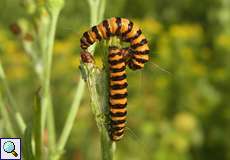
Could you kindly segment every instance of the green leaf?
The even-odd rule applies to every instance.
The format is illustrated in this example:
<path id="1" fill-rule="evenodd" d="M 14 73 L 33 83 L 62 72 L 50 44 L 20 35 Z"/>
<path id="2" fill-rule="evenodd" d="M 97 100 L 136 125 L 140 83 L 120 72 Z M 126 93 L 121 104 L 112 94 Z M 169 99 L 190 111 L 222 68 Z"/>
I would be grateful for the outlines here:
<path id="1" fill-rule="evenodd" d="M 22 147 L 23 155 L 24 159 L 27 160 L 35 160 L 32 149 L 32 127 L 31 122 L 26 129 L 24 133 L 23 140 L 22 138 L 23 143 Z"/>
<path id="2" fill-rule="evenodd" d="M 33 133 L 35 141 L 35 153 L 36 159 L 40 159 L 42 154 L 42 131 L 41 127 L 42 129 L 41 113 L 41 98 L 39 94 L 39 90 L 38 90 L 35 96 L 34 112 L 33 130 L 34 133 Z"/>

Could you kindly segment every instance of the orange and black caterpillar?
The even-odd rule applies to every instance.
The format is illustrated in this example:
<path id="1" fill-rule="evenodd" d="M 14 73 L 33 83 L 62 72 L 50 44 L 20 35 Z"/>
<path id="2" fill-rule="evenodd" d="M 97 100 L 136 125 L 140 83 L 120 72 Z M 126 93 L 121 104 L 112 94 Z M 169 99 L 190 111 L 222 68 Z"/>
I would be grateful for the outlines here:
<path id="1" fill-rule="evenodd" d="M 126 70 L 126 65 L 124 56 L 122 50 L 117 47 L 113 46 L 112 45 L 109 49 L 108 59 L 109 63 L 109 102 L 110 122 L 109 135 L 111 139 L 111 140 L 116 141 L 120 140 L 123 136 L 125 127 L 127 110 L 126 108 L 127 104 L 127 93 L 128 95 L 127 88 L 128 84 L 127 81 L 125 68 Z"/>
<path id="2" fill-rule="evenodd" d="M 93 56 L 90 52 L 84 51 L 83 50 L 80 54 L 82 62 L 87 63 L 94 63 L 94 61 L 95 61 Z"/>
<path id="3" fill-rule="evenodd" d="M 132 22 L 127 19 L 118 17 L 112 17 L 112 18 L 104 20 L 103 22 L 95 26 L 94 26 L 89 30 L 85 32 L 80 40 L 81 46 L 82 49 L 85 50 L 91 45 L 97 41 L 101 41 L 103 39 L 107 39 L 112 36 L 118 36 L 121 40 L 126 42 L 130 42 L 129 52 L 130 56 L 128 57 L 130 57 L 127 61 L 128 67 L 134 70 L 143 68 L 145 63 L 149 60 L 149 55 L 148 57 L 149 51 L 148 42 L 139 27 Z"/>

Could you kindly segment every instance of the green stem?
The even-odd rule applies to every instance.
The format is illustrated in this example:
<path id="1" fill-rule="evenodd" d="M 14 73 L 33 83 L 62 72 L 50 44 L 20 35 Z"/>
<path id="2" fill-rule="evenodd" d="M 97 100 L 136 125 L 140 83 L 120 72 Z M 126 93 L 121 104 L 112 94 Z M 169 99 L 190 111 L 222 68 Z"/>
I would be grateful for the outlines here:
<path id="1" fill-rule="evenodd" d="M 42 132 L 41 127 L 42 129 L 41 116 L 41 99 L 39 94 L 39 90 L 36 94 L 34 110 L 34 123 L 33 121 L 34 125 L 33 124 L 34 128 L 34 132 L 35 148 L 35 153 L 36 159 L 40 160 L 42 156 Z"/>
<path id="2" fill-rule="evenodd" d="M 15 112 L 14 118 L 17 125 L 17 129 L 18 128 L 21 135 L 23 134 L 26 127 L 25 123 L 22 117 L 22 116 L 18 110 L 17 111 L 18 106 L 14 99 L 10 89 L 6 78 L 5 73 L 2 66 L 1 61 L 0 64 L 0 79 L 2 82 L 2 84 L 6 92 L 6 94 L 9 100 L 10 106 L 12 107 L 13 111 L 14 114 Z"/>
<path id="3" fill-rule="evenodd" d="M 108 116 L 108 90 L 109 92 L 108 83 L 108 69 L 107 54 L 103 57 L 104 68 L 103 70 L 99 70 L 94 64 L 82 64 L 81 66 L 83 75 L 86 75 L 86 78 L 90 95 L 91 99 L 91 105 L 93 113 L 94 113 L 97 124 L 101 137 L 101 147 L 102 159 L 105 160 L 113 160 L 115 149 L 115 143 L 112 142 L 109 137 L 107 129 L 108 119 L 107 114 Z M 100 21 L 102 20 L 105 8 L 106 1 L 104 0 L 88 0 L 90 5 L 91 13 L 91 26 L 95 25 L 96 24 Z M 91 47 L 90 47 L 89 51 L 93 54 L 95 46 L 95 45 Z M 106 54 L 108 51 L 106 48 Z"/>
<path id="4" fill-rule="evenodd" d="M 85 83 L 81 78 L 80 81 L 77 87 L 75 94 L 74 100 L 71 106 L 71 108 L 68 115 L 61 135 L 60 138 L 58 145 L 58 151 L 62 152 L 64 148 L 69 136 L 74 123 L 75 118 L 79 108 L 81 100 L 83 96 L 84 92 Z"/>
<path id="5" fill-rule="evenodd" d="M 58 145 L 58 150 L 61 151 L 62 151 L 70 134 L 74 121 L 75 118 L 80 104 L 80 102 L 82 98 L 84 91 L 85 84 L 83 80 L 81 78 L 78 86 L 75 95 L 74 101 L 69 112 L 69 114 L 65 124 L 64 127 L 63 131 L 60 137 L 60 139 Z M 98 19 L 98 10 L 100 3 L 100 1 L 98 0 L 94 1 L 90 0 L 88 0 L 90 7 L 91 13 L 90 11 L 91 18 L 91 22 L 90 24 L 91 26 L 97 23 Z M 95 47 L 95 45 L 93 45 L 90 49 L 92 54 L 93 54 Z M 101 16 L 103 16 L 103 13 L 104 9 L 102 8 Z M 102 0 L 104 1 L 106 0 Z M 105 4 L 104 2 L 103 4 Z"/>
<path id="6" fill-rule="evenodd" d="M 107 125 L 109 122 L 109 116 L 108 118 L 109 111 L 108 105 L 109 95 L 109 72 L 108 55 L 108 44 L 104 51 L 103 58 L 104 69 L 102 70 L 103 80 L 102 78 L 103 98 L 102 109 L 106 117 L 105 120 L 103 127 L 101 129 L 101 143 L 102 159 L 105 160 L 113 160 L 114 158 L 114 156 L 116 145 L 114 142 L 112 142 L 108 135 Z"/>
<path id="7" fill-rule="evenodd" d="M 102 156 L 102 160 L 112 160 L 114 159 L 114 155 L 116 147 L 116 144 L 109 139 L 108 135 L 107 131 L 108 132 L 106 128 L 104 127 L 103 126 L 101 133 L 101 148 Z"/>
<path id="8" fill-rule="evenodd" d="M 51 98 L 50 87 L 50 80 L 52 61 L 52 55 L 55 35 L 56 27 L 58 16 L 58 14 L 54 14 L 56 15 L 51 15 L 50 29 L 49 31 L 48 38 L 47 53 L 47 57 L 45 65 L 45 71 L 44 90 L 44 94 L 46 98 L 47 96 L 47 101 L 46 105 L 48 117 L 47 120 L 48 130 L 49 148 L 53 151 L 55 147 L 56 136 L 55 131 L 55 124 L 54 119 L 52 102 Z"/>
<path id="9" fill-rule="evenodd" d="M 3 101 L 3 98 L 1 92 L 0 93 L 0 112 L 3 118 L 5 123 L 6 123 L 5 125 L 7 133 L 12 137 L 16 137 L 14 136 L 16 135 L 13 128 L 13 124 L 11 122 L 10 117 L 6 108 L 6 106 Z"/>
<path id="10" fill-rule="evenodd" d="M 95 114 L 95 118 L 101 137 L 101 145 L 102 159 L 105 160 L 113 160 L 113 157 L 115 149 L 113 142 L 109 138 L 107 129 L 108 119 L 107 114 L 108 116 L 108 90 L 109 92 L 108 83 L 108 71 L 107 58 L 103 58 L 107 62 L 103 62 L 105 66 L 103 70 L 98 69 L 95 65 L 96 64 L 82 64 L 81 67 L 82 71 L 82 75 L 86 75 L 86 78 L 90 95 L 91 101 L 91 106 L 94 116 Z"/>
<path id="11" fill-rule="evenodd" d="M 99 8 L 98 16 L 98 20 L 102 20 L 103 19 L 106 6 L 106 0 L 101 0 Z"/>
<path id="12" fill-rule="evenodd" d="M 43 72 L 43 76 L 42 80 L 43 80 L 42 84 L 43 88 L 42 109 L 41 113 L 42 119 L 42 132 L 44 135 L 44 131 L 46 119 L 47 116 L 48 139 L 48 145 L 50 153 L 49 155 L 51 158 L 53 154 L 55 149 L 56 143 L 56 137 L 53 110 L 50 87 L 51 72 L 52 62 L 53 48 L 55 36 L 56 28 L 57 23 L 59 14 L 64 4 L 64 0 L 48 0 L 46 3 L 46 7 L 49 14 L 49 21 L 48 26 L 44 26 L 44 27 L 48 27 L 48 31 L 46 32 L 45 33 L 44 42 L 40 42 L 42 43 L 46 43 L 41 45 L 41 46 L 45 46 L 42 50 L 44 68 Z"/>
<path id="13" fill-rule="evenodd" d="M 75 93 L 75 97 L 68 115 L 67 117 L 68 117 L 66 121 L 58 143 L 58 147 L 57 151 L 61 154 L 63 151 L 65 145 L 67 141 L 74 123 L 75 118 L 79 108 L 80 102 L 82 98 L 84 91 L 85 83 L 81 78 Z M 99 6 L 99 1 L 87 1 L 90 3 L 91 13 L 91 25 L 96 24 L 98 20 L 97 15 L 99 14 L 97 14 Z M 92 53 L 94 52 L 95 46 L 94 44 L 91 48 Z M 59 157 L 60 156 L 56 157 L 58 159 Z M 104 14 L 102 13 L 101 13 L 102 15 Z M 106 0 L 102 0 L 104 1 Z M 103 10 L 104 12 L 104 9 Z"/>

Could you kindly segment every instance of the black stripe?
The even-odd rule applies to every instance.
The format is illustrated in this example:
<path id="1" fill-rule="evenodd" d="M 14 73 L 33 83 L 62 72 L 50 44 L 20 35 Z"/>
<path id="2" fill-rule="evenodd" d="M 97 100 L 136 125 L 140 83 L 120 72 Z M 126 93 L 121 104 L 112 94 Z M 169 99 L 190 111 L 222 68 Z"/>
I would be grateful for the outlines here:
<path id="1" fill-rule="evenodd" d="M 87 33 L 89 32 L 85 32 L 83 35 L 86 39 L 89 44 L 93 44 L 95 42 L 91 41 L 89 34 Z"/>
<path id="2" fill-rule="evenodd" d="M 126 98 L 128 94 L 126 91 L 124 94 L 120 94 L 110 95 L 110 98 L 113 99 L 119 99 Z"/>
<path id="3" fill-rule="evenodd" d="M 113 117 L 123 117 L 127 115 L 127 111 L 123 112 L 114 112 L 114 113 L 110 111 L 110 116 Z"/>
<path id="4" fill-rule="evenodd" d="M 110 65 L 116 65 L 117 64 L 125 62 L 124 61 L 122 57 L 121 59 L 115 60 L 109 60 Z"/>
<path id="5" fill-rule="evenodd" d="M 137 65 L 132 62 L 129 62 L 128 64 L 130 69 L 134 70 L 139 69 L 143 68 L 142 67 L 142 66 Z"/>
<path id="6" fill-rule="evenodd" d="M 122 109 L 126 107 L 127 106 L 127 102 L 124 104 L 116 104 L 112 105 L 109 101 L 109 106 L 113 109 Z"/>
<path id="7" fill-rule="evenodd" d="M 133 57 L 136 61 L 140 63 L 144 63 L 148 62 L 148 60 L 140 58 L 136 58 L 134 55 Z"/>
<path id="8" fill-rule="evenodd" d="M 88 48 L 87 46 L 81 45 L 81 48 L 84 50 Z"/>
<path id="9" fill-rule="evenodd" d="M 118 47 L 114 46 L 110 46 L 109 49 L 109 57 L 113 57 L 117 55 L 121 56 L 121 53 Z"/>
<path id="10" fill-rule="evenodd" d="M 89 47 L 82 44 L 81 45 L 80 47 L 84 50 L 85 50 Z"/>
<path id="11" fill-rule="evenodd" d="M 83 38 L 83 37 L 80 39 L 80 43 L 83 45 L 87 45 Z"/>
<path id="12" fill-rule="evenodd" d="M 125 70 L 126 68 L 125 64 L 123 67 L 119 68 L 114 68 L 110 67 L 110 71 L 113 73 L 121 72 Z"/>
<path id="13" fill-rule="evenodd" d="M 117 55 L 121 55 L 121 53 L 119 52 L 115 53 L 109 53 L 109 57 L 111 57 L 111 58 L 116 56 Z"/>
<path id="14" fill-rule="evenodd" d="M 121 53 L 125 60 L 128 58 L 129 58 L 130 55 L 129 50 L 131 50 L 130 47 L 126 47 L 121 49 Z"/>
<path id="15" fill-rule="evenodd" d="M 120 17 L 117 17 L 116 20 L 117 28 L 115 32 L 115 35 L 120 35 L 120 31 L 122 26 L 122 22 Z"/>
<path id="16" fill-rule="evenodd" d="M 104 20 L 103 23 L 104 28 L 105 26 L 107 38 L 111 36 L 111 32 L 109 26 L 108 20 Z"/>
<path id="17" fill-rule="evenodd" d="M 117 90 L 126 88 L 128 85 L 129 84 L 125 82 L 124 84 L 118 84 L 110 86 L 112 90 Z"/>
<path id="18" fill-rule="evenodd" d="M 115 81 L 120 81 L 126 78 L 127 78 L 126 74 L 122 74 L 124 75 L 118 76 L 110 77 L 110 80 Z"/>
<path id="19" fill-rule="evenodd" d="M 112 125 L 110 129 L 112 133 L 113 136 L 116 130 L 117 131 L 124 129 L 124 127 L 120 127 L 114 126 Z"/>
<path id="20" fill-rule="evenodd" d="M 113 135 L 120 137 L 121 136 L 124 134 L 124 130 L 120 131 L 122 132 L 118 132 L 118 131 L 113 133 Z"/>
<path id="21" fill-rule="evenodd" d="M 117 120 L 115 121 L 111 121 L 111 125 L 117 125 L 122 124 L 126 122 L 126 120 Z"/>
<path id="22" fill-rule="evenodd" d="M 116 46 L 109 46 L 110 51 L 112 48 L 112 50 L 117 49 L 119 48 Z"/>
<path id="23" fill-rule="evenodd" d="M 141 42 L 131 45 L 131 48 L 134 49 L 135 49 L 148 43 L 148 41 L 146 39 L 142 39 Z"/>
<path id="24" fill-rule="evenodd" d="M 148 49 L 143 51 L 130 50 L 131 54 L 142 55 L 144 55 L 149 54 L 149 50 Z"/>
<path id="25" fill-rule="evenodd" d="M 137 38 L 142 34 L 142 31 L 139 29 L 134 36 L 129 38 L 125 39 L 126 42 L 131 42 Z"/>
<path id="26" fill-rule="evenodd" d="M 80 41 L 81 45 L 82 50 L 83 49 L 87 49 L 89 45 L 90 47 L 90 44 L 85 41 L 87 39 L 84 37 L 82 37 Z"/>
<path id="27" fill-rule="evenodd" d="M 129 32 L 131 32 L 131 31 L 133 27 L 133 22 L 131 20 L 128 25 L 128 27 L 127 32 L 126 30 L 123 34 L 122 32 L 122 38 L 126 38 L 125 37 Z"/>
<path id="28" fill-rule="evenodd" d="M 92 31 L 96 34 L 96 38 L 100 41 L 102 38 L 99 33 L 98 30 L 97 26 L 93 26 L 92 29 Z"/>

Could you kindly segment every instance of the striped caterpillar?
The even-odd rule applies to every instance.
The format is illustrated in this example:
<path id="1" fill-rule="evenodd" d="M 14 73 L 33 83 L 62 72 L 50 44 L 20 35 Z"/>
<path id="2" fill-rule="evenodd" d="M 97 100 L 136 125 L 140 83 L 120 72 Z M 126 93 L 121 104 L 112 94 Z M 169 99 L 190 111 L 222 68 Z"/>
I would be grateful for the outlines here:
<path id="1" fill-rule="evenodd" d="M 109 62 L 109 105 L 110 117 L 110 126 L 109 133 L 111 140 L 116 141 L 120 140 L 123 137 L 126 120 L 127 108 L 126 110 L 127 102 L 127 87 L 128 85 L 126 77 L 126 73 L 125 69 L 126 69 L 125 59 L 121 49 L 118 48 L 114 46 L 110 47 L 109 48 L 108 60 Z"/>
<path id="2" fill-rule="evenodd" d="M 148 43 L 145 37 L 140 29 L 132 22 L 125 18 L 113 17 L 105 20 L 101 23 L 95 26 L 91 27 L 89 31 L 85 31 L 81 39 L 80 38 L 81 47 L 83 51 L 81 55 L 83 62 L 88 63 L 93 62 L 93 58 L 89 55 L 90 53 L 86 51 L 88 47 L 95 43 L 96 41 L 100 41 L 103 39 L 107 39 L 112 36 L 116 36 L 125 42 L 130 42 L 130 47 L 120 49 L 114 46 L 109 47 L 108 62 L 109 60 L 109 114 L 110 122 L 109 135 L 112 141 L 116 141 L 120 140 L 123 136 L 125 127 L 127 110 L 126 108 L 127 104 L 127 95 L 128 93 L 127 88 L 128 84 L 127 82 L 125 69 L 127 64 L 131 70 L 135 70 L 143 68 L 145 63 L 149 60 L 149 50 Z"/>
<path id="3" fill-rule="evenodd" d="M 103 39 L 107 39 L 112 36 L 118 36 L 122 41 L 131 43 L 130 44 L 129 50 L 129 59 L 127 59 L 127 63 L 130 69 L 134 70 L 143 68 L 145 63 L 149 60 L 149 55 L 148 57 L 149 51 L 148 42 L 139 27 L 136 26 L 133 22 L 128 20 L 128 19 L 117 17 L 112 17 L 112 18 L 104 20 L 103 22 L 95 26 L 91 27 L 91 29 L 85 32 L 80 40 L 81 46 L 82 49 L 85 50 L 91 45 L 97 41 L 101 41 Z"/>

